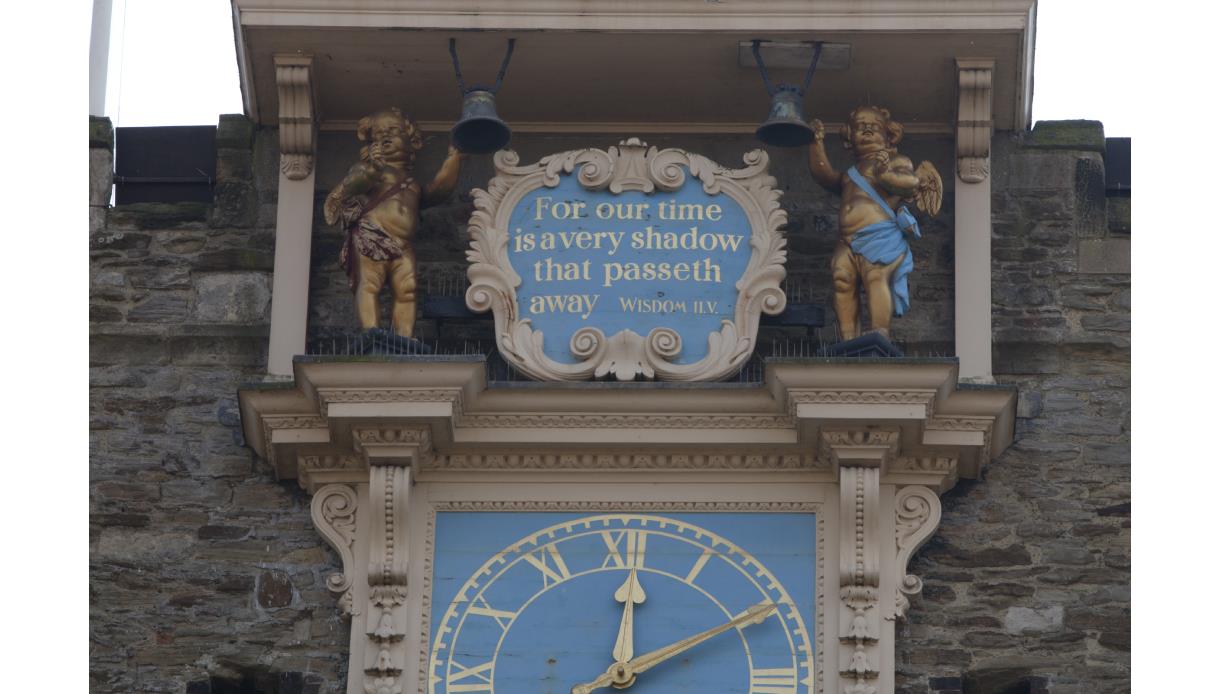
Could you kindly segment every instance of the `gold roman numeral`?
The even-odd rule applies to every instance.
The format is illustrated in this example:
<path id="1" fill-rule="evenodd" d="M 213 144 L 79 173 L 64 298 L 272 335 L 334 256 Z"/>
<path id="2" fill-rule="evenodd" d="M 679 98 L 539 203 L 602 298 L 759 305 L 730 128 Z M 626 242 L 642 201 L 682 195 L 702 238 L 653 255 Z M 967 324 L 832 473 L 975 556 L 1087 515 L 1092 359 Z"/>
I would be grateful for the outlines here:
<path id="1" fill-rule="evenodd" d="M 517 613 L 509 611 L 492 608 L 484 597 L 480 596 L 472 600 L 471 605 L 467 611 L 470 614 L 489 617 L 495 620 L 503 631 L 507 631 L 511 622 L 517 615 Z"/>
<path id="2" fill-rule="evenodd" d="M 450 660 L 452 670 L 447 679 L 446 684 L 446 692 L 492 692 L 492 672 L 495 660 L 471 667 L 462 666 L 455 660 Z"/>
<path id="3" fill-rule="evenodd" d="M 559 583 L 569 578 L 571 574 L 562 557 L 554 545 L 549 545 L 532 553 L 523 554 L 523 558 L 542 573 L 544 588 L 548 588 L 555 583 Z"/>
<path id="4" fill-rule="evenodd" d="M 762 668 L 750 670 L 750 694 L 795 694 L 797 690 L 796 670 L 792 668 Z"/>
<path id="5" fill-rule="evenodd" d="M 600 533 L 609 551 L 601 566 L 605 568 L 612 565 L 617 568 L 638 569 L 643 567 L 647 534 L 643 530 L 629 529 L 617 532 L 604 531 Z"/>
<path id="6" fill-rule="evenodd" d="M 698 575 L 703 569 L 714 554 L 713 550 L 709 548 L 705 548 L 703 552 L 697 560 L 692 568 L 685 578 L 685 582 L 689 583 L 693 583 Z"/>

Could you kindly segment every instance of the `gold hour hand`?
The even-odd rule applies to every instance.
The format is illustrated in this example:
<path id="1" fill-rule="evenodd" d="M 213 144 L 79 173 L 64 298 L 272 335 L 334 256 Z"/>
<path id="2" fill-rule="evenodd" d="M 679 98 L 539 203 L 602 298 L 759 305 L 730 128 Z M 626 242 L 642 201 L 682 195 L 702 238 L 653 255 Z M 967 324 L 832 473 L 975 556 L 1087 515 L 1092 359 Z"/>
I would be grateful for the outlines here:
<path id="1" fill-rule="evenodd" d="M 586 684 L 577 685 L 572 688 L 571 694 L 588 694 L 596 689 L 611 686 L 618 688 L 627 688 L 634 682 L 637 675 L 712 638 L 733 628 L 747 623 L 759 624 L 778 608 L 774 603 L 764 602 L 752 606 L 726 623 L 652 651 L 626 662 L 616 662 L 602 675 L 593 681 Z"/>
<path id="2" fill-rule="evenodd" d="M 642 603 L 646 600 L 646 595 L 638 580 L 636 569 L 633 568 L 624 582 L 614 594 L 615 601 L 624 603 L 624 608 L 617 637 L 612 654 L 615 662 L 624 662 L 630 660 L 633 656 L 633 615 L 634 605 Z"/>

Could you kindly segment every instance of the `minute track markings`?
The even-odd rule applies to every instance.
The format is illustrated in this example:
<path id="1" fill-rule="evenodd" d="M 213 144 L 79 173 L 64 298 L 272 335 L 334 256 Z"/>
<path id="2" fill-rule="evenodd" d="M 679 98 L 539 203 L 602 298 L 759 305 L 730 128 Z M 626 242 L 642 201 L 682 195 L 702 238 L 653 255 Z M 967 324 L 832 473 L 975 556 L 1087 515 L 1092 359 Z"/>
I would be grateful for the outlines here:
<path id="1" fill-rule="evenodd" d="M 536 599 L 560 583 L 591 574 L 628 569 L 630 564 L 637 563 L 644 574 L 657 574 L 679 581 L 702 594 L 727 617 L 733 617 L 732 611 L 694 582 L 714 555 L 731 567 L 760 593 L 775 603 L 776 612 L 796 670 L 805 674 L 795 691 L 812 693 L 813 689 L 812 645 L 804 622 L 786 590 L 770 572 L 749 553 L 717 534 L 687 521 L 631 513 L 581 517 L 542 529 L 511 544 L 487 560 L 466 582 L 457 595 L 477 595 L 465 605 L 451 602 L 438 627 L 438 633 L 453 633 L 447 644 L 435 639 L 431 650 L 429 692 L 436 694 L 446 691 L 439 686 L 444 679 L 435 674 L 444 664 L 455 665 L 451 658 L 440 658 L 441 653 L 455 651 L 468 614 L 495 619 L 501 630 L 495 649 L 497 654 L 517 617 Z M 643 565 L 643 547 L 632 557 L 625 541 L 634 535 L 638 544 L 648 533 L 697 547 L 702 550 L 685 576 Z M 543 578 L 543 586 L 512 611 L 490 607 L 482 592 L 521 561 L 528 563 Z M 574 540 L 596 536 L 608 551 L 601 566 L 571 572 L 558 547 Z M 752 673 L 756 671 L 745 635 L 740 633 Z M 489 678 L 494 678 L 496 656 L 492 656 Z M 449 689 L 454 692 L 490 691 L 486 689 Z M 620 569 L 616 556 L 623 561 Z M 448 626 L 457 620 L 456 628 Z"/>

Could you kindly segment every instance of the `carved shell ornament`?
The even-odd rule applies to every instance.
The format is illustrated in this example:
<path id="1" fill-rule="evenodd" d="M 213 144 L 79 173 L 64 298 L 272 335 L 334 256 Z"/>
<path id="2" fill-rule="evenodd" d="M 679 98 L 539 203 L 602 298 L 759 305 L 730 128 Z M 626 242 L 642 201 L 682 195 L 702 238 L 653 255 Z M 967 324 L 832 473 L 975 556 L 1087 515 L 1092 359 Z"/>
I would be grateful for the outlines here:
<path id="1" fill-rule="evenodd" d="M 466 303 L 473 312 L 493 311 L 498 349 L 511 365 L 535 379 L 553 381 L 601 378 L 715 381 L 737 372 L 753 353 L 761 313 L 774 315 L 784 311 L 785 213 L 780 207 L 774 178 L 767 174 L 768 156 L 759 149 L 744 154 L 744 168 L 730 170 L 700 155 L 673 148 L 658 150 L 633 137 L 607 149 L 572 150 L 548 156 L 533 164 L 520 167 L 517 153 L 504 149 L 493 157 L 497 174 L 484 190 L 474 190 Z"/>

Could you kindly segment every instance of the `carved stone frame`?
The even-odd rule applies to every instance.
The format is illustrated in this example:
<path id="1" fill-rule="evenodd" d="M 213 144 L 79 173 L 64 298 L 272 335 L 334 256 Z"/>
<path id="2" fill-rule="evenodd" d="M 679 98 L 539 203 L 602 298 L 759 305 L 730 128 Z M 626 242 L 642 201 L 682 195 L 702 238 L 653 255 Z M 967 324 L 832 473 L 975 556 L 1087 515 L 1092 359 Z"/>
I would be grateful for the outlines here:
<path id="1" fill-rule="evenodd" d="M 398 363 L 298 362 L 294 388 L 240 393 L 246 438 L 262 457 L 313 494 L 313 522 L 338 555 L 343 570 L 326 581 L 351 623 L 348 694 L 415 694 L 422 687 L 430 620 L 430 569 L 436 509 L 526 510 L 816 510 L 818 522 L 817 694 L 893 694 L 895 626 L 908 611 L 923 582 L 906 571 L 911 555 L 931 536 L 940 520 L 940 496 L 962 476 L 973 478 L 1011 442 L 1016 393 L 1004 388 L 956 390 L 957 368 L 952 362 L 868 363 L 772 363 L 763 385 L 705 384 L 684 389 L 647 384 L 488 389 L 481 363 L 434 361 L 422 369 Z"/>
<path id="2" fill-rule="evenodd" d="M 519 166 L 519 156 L 509 149 L 497 153 L 493 159 L 497 173 L 486 189 L 473 191 L 475 210 L 470 219 L 471 247 L 468 251 L 470 286 L 466 294 L 467 307 L 476 312 L 494 311 L 498 350 L 514 367 L 539 380 L 584 380 L 611 375 L 620 380 L 632 380 L 639 376 L 674 381 L 718 380 L 736 371 L 752 355 L 761 313 L 779 314 L 787 303 L 780 285 L 785 276 L 786 241 L 780 229 L 787 221 L 773 177 L 767 174 L 768 156 L 760 149 L 744 154 L 744 169 L 727 169 L 700 155 L 673 148 L 658 150 L 633 137 L 607 150 L 593 149 L 573 150 L 548 156 L 533 165 Z M 589 190 L 654 192 L 678 190 L 689 175 L 699 180 L 708 194 L 726 194 L 742 207 L 750 224 L 751 259 L 736 286 L 738 294 L 733 321 L 723 320 L 719 331 L 708 334 L 708 356 L 693 364 L 677 364 L 672 361 L 682 350 L 681 338 L 675 330 L 658 326 L 643 337 L 627 328 L 609 337 L 596 327 L 580 328 L 569 339 L 570 348 L 579 361 L 573 364 L 557 362 L 543 353 L 543 337 L 520 312 L 515 291 L 523 282 L 508 260 L 509 218 L 515 206 L 527 194 L 540 188 L 558 186 L 562 175 L 573 173 L 581 186 Z"/>

